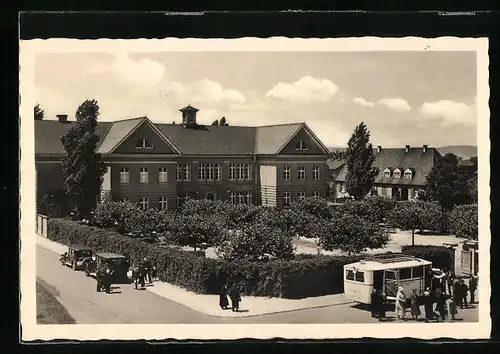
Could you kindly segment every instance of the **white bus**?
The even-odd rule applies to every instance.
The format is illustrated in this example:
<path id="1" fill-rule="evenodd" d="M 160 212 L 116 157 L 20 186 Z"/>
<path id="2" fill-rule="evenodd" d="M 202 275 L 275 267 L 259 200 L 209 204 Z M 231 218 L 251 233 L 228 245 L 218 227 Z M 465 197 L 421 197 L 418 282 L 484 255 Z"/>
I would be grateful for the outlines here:
<path id="1" fill-rule="evenodd" d="M 415 287 L 420 295 L 422 294 L 426 286 L 430 286 L 427 282 L 426 274 L 432 270 L 432 263 L 428 261 L 410 256 L 392 255 L 381 255 L 377 256 L 369 257 L 362 261 L 350 264 L 344 266 L 344 293 L 347 298 L 358 303 L 367 304 L 371 304 L 371 293 L 374 288 L 381 290 L 386 294 L 387 300 L 391 301 L 395 301 L 398 286 L 403 287 L 406 295 L 409 296 Z"/>

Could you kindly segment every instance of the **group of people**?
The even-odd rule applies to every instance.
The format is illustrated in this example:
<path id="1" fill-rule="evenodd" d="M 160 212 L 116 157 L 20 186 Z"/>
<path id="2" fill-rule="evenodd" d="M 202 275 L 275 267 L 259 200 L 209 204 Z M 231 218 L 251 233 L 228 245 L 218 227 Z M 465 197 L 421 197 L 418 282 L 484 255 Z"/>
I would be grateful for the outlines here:
<path id="1" fill-rule="evenodd" d="M 146 287 L 145 286 L 146 281 L 150 284 L 157 278 L 156 271 L 156 267 L 153 266 L 147 257 L 144 257 L 140 262 L 132 267 L 132 277 L 135 283 L 136 290 L 139 283 L 142 288 Z"/>
<path id="2" fill-rule="evenodd" d="M 442 270 L 435 270 L 429 277 L 426 282 L 431 284 L 425 290 L 423 294 L 419 294 L 415 287 L 409 296 L 406 295 L 402 286 L 398 287 L 395 304 L 395 311 L 397 319 L 406 320 L 406 315 L 407 309 L 410 309 L 410 314 L 414 320 L 418 320 L 421 315 L 420 305 L 424 305 L 425 321 L 445 321 L 449 314 L 454 321 L 458 312 L 458 306 L 462 309 L 467 308 L 469 303 L 474 304 L 478 281 L 477 276 L 471 275 L 468 286 L 463 279 L 459 279 L 450 272 L 445 272 Z M 385 295 L 380 289 L 373 289 L 371 297 L 372 317 L 377 317 L 381 322 L 386 316 L 386 305 L 387 303 Z M 467 301 L 467 293 L 470 293 L 470 302 Z"/>
<path id="3" fill-rule="evenodd" d="M 110 293 L 111 290 L 112 280 L 113 275 L 114 271 L 111 266 L 107 263 L 101 263 L 97 265 L 96 272 L 96 288 L 97 292 L 99 292 L 103 289 L 106 293 Z"/>
<path id="4" fill-rule="evenodd" d="M 231 308 L 233 312 L 239 312 L 239 304 L 241 301 L 241 290 L 237 282 L 233 282 L 229 284 L 225 284 L 222 286 L 219 298 L 219 305 L 223 310 L 228 309 L 229 305 L 228 296 L 231 301 Z"/>

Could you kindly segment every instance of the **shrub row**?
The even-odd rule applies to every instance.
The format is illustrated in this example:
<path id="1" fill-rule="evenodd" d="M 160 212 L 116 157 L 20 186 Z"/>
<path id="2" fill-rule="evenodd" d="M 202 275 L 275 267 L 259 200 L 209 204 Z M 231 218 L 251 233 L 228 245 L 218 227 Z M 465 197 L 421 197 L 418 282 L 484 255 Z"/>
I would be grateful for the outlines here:
<path id="1" fill-rule="evenodd" d="M 241 285 L 244 294 L 252 296 L 264 296 L 290 298 L 299 298 L 339 293 L 343 293 L 343 265 L 361 260 L 364 255 L 338 257 L 332 256 L 298 255 L 291 261 L 274 260 L 257 262 L 243 259 L 228 261 L 211 259 L 199 256 L 198 254 L 169 247 L 160 247 L 146 243 L 134 238 L 123 236 L 114 231 L 89 226 L 63 219 L 48 219 L 48 239 L 67 245 L 77 245 L 89 247 L 96 251 L 121 253 L 134 261 L 147 256 L 157 268 L 160 280 L 179 286 L 193 292 L 205 294 L 217 294 L 225 281 L 238 281 Z M 434 262 L 437 266 L 441 266 L 443 256 L 447 251 L 445 247 L 416 246 L 403 248 L 403 253 L 410 254 Z"/>

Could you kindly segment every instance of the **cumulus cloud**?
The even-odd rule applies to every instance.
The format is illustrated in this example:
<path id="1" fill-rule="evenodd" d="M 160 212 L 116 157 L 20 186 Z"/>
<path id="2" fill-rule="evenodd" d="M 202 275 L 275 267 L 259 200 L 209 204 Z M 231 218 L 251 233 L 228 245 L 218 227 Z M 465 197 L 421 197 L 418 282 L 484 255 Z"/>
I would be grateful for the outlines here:
<path id="1" fill-rule="evenodd" d="M 208 79 L 204 79 L 190 84 L 185 84 L 175 81 L 170 82 L 161 92 L 163 96 L 167 96 L 176 100 L 177 101 L 187 101 L 194 103 L 208 105 L 233 104 L 244 104 L 246 100 L 245 96 L 238 90 L 230 88 L 225 88 L 218 82 Z"/>
<path id="2" fill-rule="evenodd" d="M 445 123 L 454 124 L 459 124 L 472 125 L 476 124 L 475 106 L 471 106 L 461 102 L 457 102 L 450 100 L 442 100 L 430 103 L 427 102 L 423 103 L 419 110 L 422 116 L 426 118 L 439 118 L 443 119 Z"/>
<path id="3" fill-rule="evenodd" d="M 363 98 L 361 97 L 357 97 L 353 99 L 353 103 L 364 107 L 371 108 L 375 106 L 376 105 L 372 102 L 367 101 Z"/>
<path id="4" fill-rule="evenodd" d="M 328 101 L 338 91 L 338 87 L 331 81 L 324 79 L 318 79 L 308 76 L 306 76 L 293 83 L 279 83 L 277 84 L 267 92 L 266 97 L 271 98 L 296 102 L 308 103 L 316 101 L 323 102 Z"/>
<path id="5" fill-rule="evenodd" d="M 411 110 L 411 108 L 409 104 L 406 100 L 399 98 L 385 98 L 378 101 L 377 104 L 385 107 L 395 112 L 402 113 L 407 112 Z"/>
<path id="6" fill-rule="evenodd" d="M 147 58 L 143 58 L 137 61 L 130 58 L 127 53 L 120 53 L 115 56 L 114 60 L 110 63 L 100 61 L 96 61 L 90 64 L 85 71 L 86 74 L 91 75 L 99 75 L 112 73 L 119 79 L 130 84 L 142 84 L 153 85 L 161 82 L 166 70 L 163 64 Z"/>

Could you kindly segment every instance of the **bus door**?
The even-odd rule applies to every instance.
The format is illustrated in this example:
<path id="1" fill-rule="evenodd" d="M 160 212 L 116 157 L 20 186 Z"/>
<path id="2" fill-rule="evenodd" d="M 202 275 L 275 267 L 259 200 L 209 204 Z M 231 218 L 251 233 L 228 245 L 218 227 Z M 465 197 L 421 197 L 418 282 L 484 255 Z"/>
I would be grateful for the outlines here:
<path id="1" fill-rule="evenodd" d="M 399 272 L 398 270 L 390 269 L 386 269 L 388 270 L 384 270 L 384 291 L 387 297 L 396 297 L 397 293 L 399 277 Z"/>

